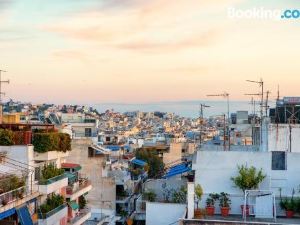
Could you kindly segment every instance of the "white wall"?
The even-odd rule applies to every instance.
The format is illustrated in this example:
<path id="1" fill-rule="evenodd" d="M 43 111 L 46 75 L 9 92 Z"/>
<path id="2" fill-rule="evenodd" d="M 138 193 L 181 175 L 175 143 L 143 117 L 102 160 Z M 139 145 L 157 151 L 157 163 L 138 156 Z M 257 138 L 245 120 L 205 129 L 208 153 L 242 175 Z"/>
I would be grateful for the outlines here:
<path id="1" fill-rule="evenodd" d="M 148 202 L 146 204 L 146 225 L 162 225 L 179 224 L 177 223 L 173 223 L 175 222 L 182 218 L 186 210 L 187 205 L 183 204 L 162 203 Z"/>
<path id="2" fill-rule="evenodd" d="M 6 152 L 7 154 L 7 159 L 6 163 L 0 164 L 0 168 L 1 172 L 14 173 L 21 175 L 21 170 L 30 172 L 28 170 L 34 171 L 34 165 L 35 165 L 33 160 L 34 156 L 33 146 L 31 145 L 14 145 L 12 146 L 0 146 L 0 152 Z M 31 177 L 34 182 L 34 173 L 30 173 L 33 175 L 28 177 L 28 186 L 29 186 L 31 182 Z"/>
<path id="3" fill-rule="evenodd" d="M 291 144 L 292 148 L 291 151 L 294 152 L 300 152 L 300 147 L 299 149 L 300 143 L 300 124 L 290 124 L 292 125 L 286 124 L 277 124 L 279 125 L 274 124 L 270 124 L 269 126 L 268 133 L 268 147 L 269 151 L 289 151 L 290 149 L 290 125 L 291 127 Z"/>
<path id="4" fill-rule="evenodd" d="M 231 212 L 235 214 L 240 214 L 240 206 L 243 200 L 243 195 L 242 191 L 235 187 L 230 178 L 237 175 L 237 165 L 243 165 L 254 166 L 259 169 L 262 168 L 267 177 L 260 186 L 260 189 L 269 190 L 274 190 L 278 197 L 279 192 L 279 188 L 282 188 L 282 195 L 291 195 L 293 187 L 297 191 L 300 183 L 300 178 L 298 174 L 300 173 L 300 167 L 298 166 L 300 161 L 300 153 L 288 153 L 287 158 L 287 170 L 281 171 L 271 170 L 271 164 L 272 152 L 255 152 L 211 151 L 198 151 L 197 156 L 196 163 L 192 164 L 195 171 L 195 184 L 201 184 L 205 194 L 201 204 L 204 206 L 206 197 L 209 193 L 216 192 L 218 193 L 223 192 L 230 193 L 232 201 Z"/>

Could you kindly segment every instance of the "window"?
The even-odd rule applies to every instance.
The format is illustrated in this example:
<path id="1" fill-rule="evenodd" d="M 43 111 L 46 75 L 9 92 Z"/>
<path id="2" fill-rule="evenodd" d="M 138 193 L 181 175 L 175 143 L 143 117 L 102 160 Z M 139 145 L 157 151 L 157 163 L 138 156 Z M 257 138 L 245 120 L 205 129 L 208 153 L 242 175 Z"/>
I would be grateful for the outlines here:
<path id="1" fill-rule="evenodd" d="M 273 151 L 272 154 L 272 170 L 287 170 L 287 163 L 286 156 L 286 152 L 282 151 Z"/>
<path id="2" fill-rule="evenodd" d="M 85 137 L 91 137 L 92 135 L 92 129 L 90 128 L 85 128 Z"/>

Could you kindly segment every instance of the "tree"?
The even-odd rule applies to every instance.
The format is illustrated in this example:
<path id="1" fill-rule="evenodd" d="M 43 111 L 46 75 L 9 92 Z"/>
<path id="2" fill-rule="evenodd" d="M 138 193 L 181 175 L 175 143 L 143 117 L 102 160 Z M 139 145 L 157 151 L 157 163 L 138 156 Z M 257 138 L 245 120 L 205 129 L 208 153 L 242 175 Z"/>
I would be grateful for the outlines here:
<path id="1" fill-rule="evenodd" d="M 136 158 L 144 161 L 148 163 L 149 167 L 148 174 L 149 178 L 154 178 L 163 173 L 164 168 L 164 164 L 161 158 L 155 154 L 150 150 L 137 150 L 136 155 L 135 153 Z"/>
<path id="2" fill-rule="evenodd" d="M 197 205 L 197 210 L 199 207 L 199 202 L 201 201 L 203 194 L 203 190 L 200 184 L 197 184 L 195 187 L 195 197 Z"/>
<path id="3" fill-rule="evenodd" d="M 236 186 L 238 187 L 245 193 L 246 190 L 257 189 L 260 183 L 264 180 L 266 176 L 260 168 L 259 172 L 255 167 L 251 166 L 252 167 L 248 167 L 245 165 L 241 165 L 243 166 L 238 166 L 238 176 L 234 177 L 231 177 L 231 179 Z"/>

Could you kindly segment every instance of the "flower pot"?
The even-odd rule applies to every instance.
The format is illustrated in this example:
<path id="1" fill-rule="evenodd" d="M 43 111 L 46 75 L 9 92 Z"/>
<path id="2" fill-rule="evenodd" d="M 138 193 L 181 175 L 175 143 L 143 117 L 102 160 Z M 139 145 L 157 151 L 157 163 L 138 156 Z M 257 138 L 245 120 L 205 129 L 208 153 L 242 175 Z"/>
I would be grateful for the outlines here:
<path id="1" fill-rule="evenodd" d="M 248 216 L 250 215 L 250 209 L 249 205 L 246 205 L 246 210 L 245 208 L 246 216 Z M 244 216 L 244 205 L 241 205 L 242 216 L 243 214 Z"/>
<path id="2" fill-rule="evenodd" d="M 206 214 L 209 216 L 213 216 L 215 212 L 215 207 L 211 206 L 207 206 L 206 209 Z"/>
<path id="3" fill-rule="evenodd" d="M 288 210 L 286 210 L 286 217 L 288 218 L 292 218 L 294 215 L 294 211 Z"/>
<path id="4" fill-rule="evenodd" d="M 194 212 L 194 217 L 195 219 L 199 219 L 203 218 L 203 215 L 201 209 L 195 209 Z"/>
<path id="5" fill-rule="evenodd" d="M 223 217 L 227 217 L 229 214 L 230 208 L 228 207 L 221 207 L 221 214 Z"/>
<path id="6" fill-rule="evenodd" d="M 7 199 L 3 199 L 2 202 L 3 207 L 4 206 L 8 204 L 8 200 Z"/>

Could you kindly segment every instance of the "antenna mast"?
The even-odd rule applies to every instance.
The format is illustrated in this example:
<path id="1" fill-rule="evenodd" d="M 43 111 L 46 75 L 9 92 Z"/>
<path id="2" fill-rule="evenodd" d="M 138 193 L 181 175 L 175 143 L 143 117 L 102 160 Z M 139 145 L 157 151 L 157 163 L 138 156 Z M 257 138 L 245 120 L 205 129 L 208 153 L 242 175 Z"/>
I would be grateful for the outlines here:
<path id="1" fill-rule="evenodd" d="M 200 146 L 202 143 L 202 135 L 203 125 L 204 119 L 203 110 L 206 108 L 211 107 L 207 105 L 201 103 L 200 106 L 200 114 L 199 112 L 200 116 L 199 114 L 200 118 L 199 122 L 200 124 L 200 129 L 199 136 Z"/>
<path id="2" fill-rule="evenodd" d="M 9 80 L 2 80 L 2 73 L 4 72 L 8 72 L 0 69 L 0 124 L 2 124 L 3 114 L 3 107 L 2 96 L 6 95 L 5 94 L 5 92 L 2 92 L 2 84 L 5 83 L 9 84 Z"/>

